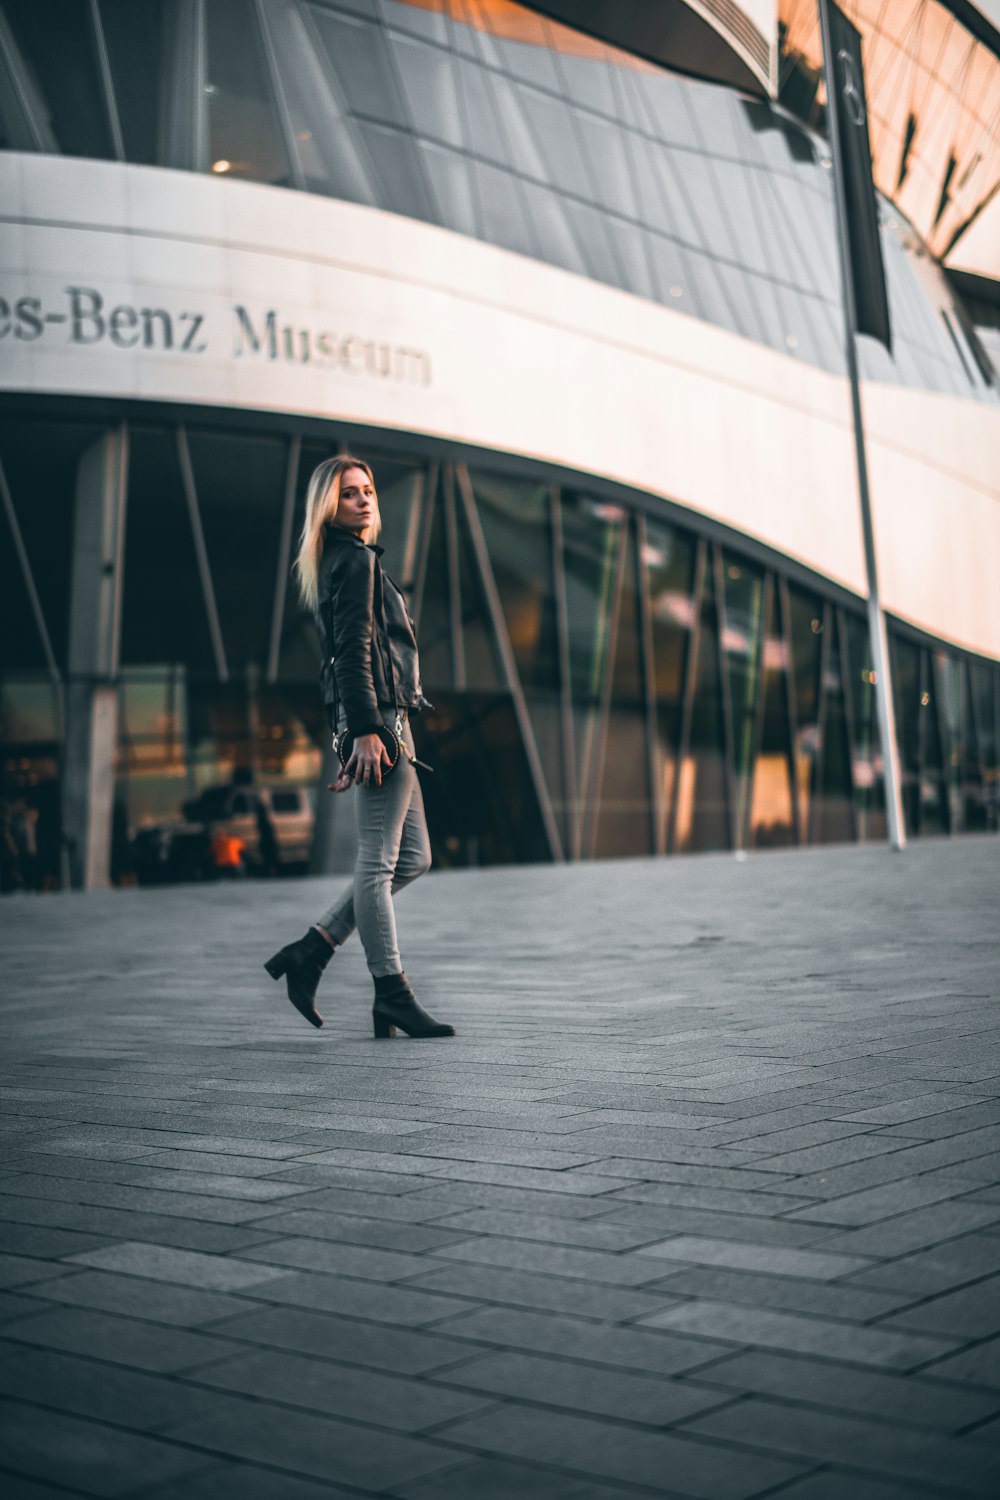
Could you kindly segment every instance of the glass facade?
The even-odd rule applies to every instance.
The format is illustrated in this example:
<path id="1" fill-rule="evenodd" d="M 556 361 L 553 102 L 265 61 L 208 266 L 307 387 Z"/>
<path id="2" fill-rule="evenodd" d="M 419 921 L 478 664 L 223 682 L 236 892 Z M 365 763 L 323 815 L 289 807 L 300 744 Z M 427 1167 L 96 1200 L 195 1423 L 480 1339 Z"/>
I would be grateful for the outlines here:
<path id="1" fill-rule="evenodd" d="M 660 302 L 842 375 L 843 341 L 828 165 L 823 140 L 779 107 L 676 77 L 506 0 L 3 0 L 0 4 L 0 147 L 158 164 L 326 194 L 425 220 Z M 998 399 L 992 368 L 954 291 L 902 214 L 882 201 L 883 238 L 894 342 L 892 357 L 872 340 L 861 341 L 862 373 L 867 377 L 993 403 Z"/>
<path id="2" fill-rule="evenodd" d="M 885 838 L 883 791 L 866 623 L 861 606 L 825 585 L 666 516 L 660 501 L 567 479 L 564 484 L 487 455 L 470 467 L 429 446 L 403 454 L 389 437 L 364 444 L 381 494 L 386 567 L 407 591 L 418 626 L 425 688 L 435 707 L 416 722 L 417 750 L 437 768 L 424 785 L 434 856 L 440 867 L 802 845 Z M 270 789 L 316 788 L 328 738 L 317 686 L 318 644 L 289 582 L 288 563 L 311 468 L 357 434 L 316 435 L 316 423 L 259 431 L 214 417 L 171 427 L 140 416 L 115 427 L 127 450 L 126 496 L 112 874 L 120 882 L 145 877 L 144 839 L 181 819 L 185 803 L 210 789 L 249 784 Z M 74 501 L 79 465 L 106 429 L 92 421 L 0 414 L 0 480 L 6 517 L 0 555 L 3 882 L 13 884 L 11 846 L 27 818 L 34 830 L 36 878 L 51 887 L 61 882 L 60 784 L 73 566 Z M 931 645 L 890 623 L 907 830 L 911 836 L 997 830 L 1000 793 L 1000 666 Z"/>

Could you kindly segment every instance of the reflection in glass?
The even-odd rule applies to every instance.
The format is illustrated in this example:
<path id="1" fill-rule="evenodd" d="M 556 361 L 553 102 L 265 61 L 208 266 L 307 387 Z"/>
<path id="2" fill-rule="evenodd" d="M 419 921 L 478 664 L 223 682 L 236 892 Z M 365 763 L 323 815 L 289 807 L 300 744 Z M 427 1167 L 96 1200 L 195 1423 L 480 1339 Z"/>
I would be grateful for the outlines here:
<path id="1" fill-rule="evenodd" d="M 920 679 L 919 718 L 921 763 L 920 796 L 920 834 L 942 834 L 951 831 L 950 810 L 945 781 L 945 751 L 943 732 L 946 722 L 947 704 L 942 701 L 947 691 L 945 684 L 934 684 L 931 657 L 926 650 L 920 649 Z"/>
<path id="2" fill-rule="evenodd" d="M 819 687 L 823 624 L 823 607 L 819 599 L 795 586 L 790 586 L 787 592 L 791 653 L 791 668 L 796 720 L 794 754 L 799 821 L 803 839 L 807 839 L 812 828 L 811 816 L 816 767 L 821 745 L 821 730 L 819 720 Z"/>
<path id="3" fill-rule="evenodd" d="M 656 851 L 665 853 L 676 779 L 684 680 L 695 616 L 693 589 L 695 547 L 690 535 L 647 518 L 643 558 L 650 609 L 652 644 L 652 672 L 655 702 L 656 764 L 660 791 L 659 806 L 660 825 L 657 831 Z"/>
<path id="4" fill-rule="evenodd" d="M 889 638 L 898 751 L 900 763 L 900 784 L 906 830 L 909 836 L 918 836 L 920 832 L 921 730 L 920 652 L 910 641 L 891 634 Z"/>
<path id="5" fill-rule="evenodd" d="M 571 694 L 579 805 L 577 814 L 580 831 L 593 799 L 592 778 L 595 770 L 601 699 L 607 671 L 615 588 L 621 546 L 625 545 L 627 513 L 622 507 L 570 492 L 562 495 L 561 512 Z"/>
<path id="6" fill-rule="evenodd" d="M 441 690 L 435 694 L 435 709 L 422 714 L 413 727 L 417 752 L 434 763 L 436 774 L 422 780 L 433 859 L 439 870 L 479 865 L 545 861 L 549 857 L 542 821 L 512 703 L 508 695 L 462 694 Z"/>
<path id="7" fill-rule="evenodd" d="M 823 617 L 822 690 L 822 726 L 816 792 L 813 813 L 814 822 L 811 842 L 848 842 L 854 839 L 853 797 L 850 748 L 838 633 L 833 608 L 827 604 Z"/>
<path id="8" fill-rule="evenodd" d="M 422 682 L 432 700 L 437 701 L 436 689 L 453 688 L 455 684 L 451 629 L 451 601 L 443 495 L 439 484 L 437 494 L 428 496 L 424 509 L 423 527 L 430 532 L 429 541 L 425 541 L 426 563 L 422 587 L 415 599 L 414 615 L 417 622 Z"/>
<path id="9" fill-rule="evenodd" d="M 722 646 L 727 670 L 733 729 L 733 751 L 737 804 L 736 812 L 737 848 L 742 846 L 748 816 L 753 767 L 753 746 L 761 660 L 764 581 L 761 568 L 727 553 L 722 558 L 724 620 Z"/>
<path id="10" fill-rule="evenodd" d="M 291 185 L 291 172 L 265 66 L 253 0 L 206 0 L 207 82 L 210 168 L 214 173 L 280 185 Z"/>
<path id="11" fill-rule="evenodd" d="M 749 845 L 754 848 L 782 847 L 796 843 L 797 824 L 796 808 L 793 802 L 794 773 L 789 714 L 791 695 L 787 638 L 782 617 L 781 593 L 772 577 L 768 581 L 761 662 L 760 741 L 754 765 L 750 818 Z"/>
<path id="12" fill-rule="evenodd" d="M 848 703 L 850 708 L 853 746 L 853 779 L 858 836 L 861 841 L 883 840 L 886 836 L 884 778 L 877 717 L 876 684 L 867 625 L 863 619 L 852 614 L 840 613 L 839 618 L 846 642 Z"/>
<path id="13" fill-rule="evenodd" d="M 72 156 L 109 159 L 115 157 L 104 99 L 88 0 L 47 0 L 44 5 L 35 0 L 4 0 L 3 13 L 9 24 L 37 105 L 43 110 L 42 130 L 53 137 L 59 152 Z"/>
<path id="14" fill-rule="evenodd" d="M 675 838 L 675 849 L 687 851 L 727 848 L 730 843 L 730 825 L 720 659 L 720 626 L 713 575 L 707 560 L 703 570 L 693 682 L 689 690 L 692 703 L 688 744 L 684 751 L 678 779 Z"/>
<path id="15" fill-rule="evenodd" d="M 288 459 L 288 444 L 282 437 L 206 432 L 190 429 L 188 439 L 201 518 L 228 665 L 233 673 L 242 671 L 248 662 L 263 664 L 267 659 L 282 509 Z"/>
<path id="16" fill-rule="evenodd" d="M 475 691 L 498 691 L 505 688 L 479 566 L 473 547 L 464 510 L 456 494 L 455 517 L 459 587 L 460 624 L 466 688 Z"/>
<path id="17" fill-rule="evenodd" d="M 0 456 L 52 649 L 61 671 L 67 667 L 70 585 L 77 467 L 84 452 L 102 436 L 102 428 L 89 422 L 11 419 L 0 422 Z M 0 517 L 0 670 L 44 668 L 44 648 L 28 601 L 25 583 L 5 514 Z"/>
<path id="18" fill-rule="evenodd" d="M 190 520 L 183 491 L 175 432 L 168 429 L 131 428 L 129 438 L 129 489 L 126 526 L 121 661 L 128 666 L 182 663 L 193 673 L 214 674 L 214 661 L 201 581 L 198 570 Z"/>
<path id="19" fill-rule="evenodd" d="M 1000 718 L 998 714 L 998 700 L 1000 696 L 1000 671 L 983 662 L 977 661 L 970 664 L 970 693 L 979 757 L 984 783 L 984 810 L 983 827 L 994 832 L 1000 821 Z"/>
<path id="20" fill-rule="evenodd" d="M 166 83 L 169 71 L 163 62 L 172 55 L 176 44 L 175 32 L 186 20 L 192 24 L 195 18 L 191 6 L 178 6 L 174 0 L 145 0 L 140 5 L 133 0 L 100 0 L 99 9 L 126 158 L 131 162 L 155 165 L 168 160 L 164 128 L 166 115 L 171 106 Z M 202 165 L 191 162 L 176 162 L 178 166 Z"/>
<path id="21" fill-rule="evenodd" d="M 638 594 L 632 537 L 626 535 L 614 638 L 610 695 L 594 806 L 591 817 L 591 854 L 596 857 L 628 856 L 650 853 L 652 832 L 649 763 L 646 745 L 646 720 Z"/>

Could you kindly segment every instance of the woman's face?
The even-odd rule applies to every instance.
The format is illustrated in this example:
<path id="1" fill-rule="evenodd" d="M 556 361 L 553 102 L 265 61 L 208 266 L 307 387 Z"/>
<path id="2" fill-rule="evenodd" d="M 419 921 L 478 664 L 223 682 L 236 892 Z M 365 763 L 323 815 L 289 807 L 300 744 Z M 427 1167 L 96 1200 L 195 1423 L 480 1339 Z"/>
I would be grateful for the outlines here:
<path id="1" fill-rule="evenodd" d="M 357 535 L 364 533 L 374 520 L 376 511 L 376 495 L 374 487 L 367 473 L 359 467 L 353 467 L 342 471 L 338 507 L 335 519 L 335 524 Z"/>

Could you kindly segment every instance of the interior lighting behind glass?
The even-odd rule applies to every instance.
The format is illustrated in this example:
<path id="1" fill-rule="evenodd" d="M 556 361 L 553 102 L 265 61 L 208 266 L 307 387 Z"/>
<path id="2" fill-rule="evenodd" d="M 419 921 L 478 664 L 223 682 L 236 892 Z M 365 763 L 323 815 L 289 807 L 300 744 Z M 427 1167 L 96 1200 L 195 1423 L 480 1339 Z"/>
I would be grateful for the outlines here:
<path id="1" fill-rule="evenodd" d="M 680 287 L 675 285 L 670 287 L 670 295 L 675 298 L 679 298 L 683 296 L 683 289 Z"/>
<path id="2" fill-rule="evenodd" d="M 813 633 L 817 635 L 823 632 L 823 622 L 818 618 L 812 618 L 810 624 L 810 626 Z"/>
<path id="3" fill-rule="evenodd" d="M 223 174 L 228 173 L 231 169 L 232 163 L 225 159 L 221 159 L 214 162 L 211 169 L 214 174 Z"/>
<path id="4" fill-rule="evenodd" d="M 920 702 L 923 707 L 929 706 L 930 702 L 930 694 L 927 690 L 921 693 Z"/>
<path id="5" fill-rule="evenodd" d="M 793 334 L 787 334 L 785 340 L 786 346 L 791 349 L 796 349 L 798 346 L 798 338 Z"/>

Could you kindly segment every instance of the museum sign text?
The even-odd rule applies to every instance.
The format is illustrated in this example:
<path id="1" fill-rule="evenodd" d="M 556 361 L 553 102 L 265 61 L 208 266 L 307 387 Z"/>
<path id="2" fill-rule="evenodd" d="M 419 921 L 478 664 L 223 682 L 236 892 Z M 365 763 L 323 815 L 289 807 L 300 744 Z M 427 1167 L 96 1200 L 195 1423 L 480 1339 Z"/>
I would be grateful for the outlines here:
<path id="1" fill-rule="evenodd" d="M 47 306 L 40 296 L 22 295 L 11 301 L 0 296 L 0 340 L 11 338 L 27 343 L 58 338 L 71 347 L 101 346 L 106 349 L 135 350 L 194 356 L 223 353 L 234 359 L 262 361 L 423 385 L 431 384 L 431 356 L 424 350 L 351 332 L 341 333 L 286 320 L 276 308 L 252 308 L 242 302 L 230 306 L 228 330 L 218 329 L 204 312 L 113 301 L 93 286 L 67 285 L 61 298 Z"/>

